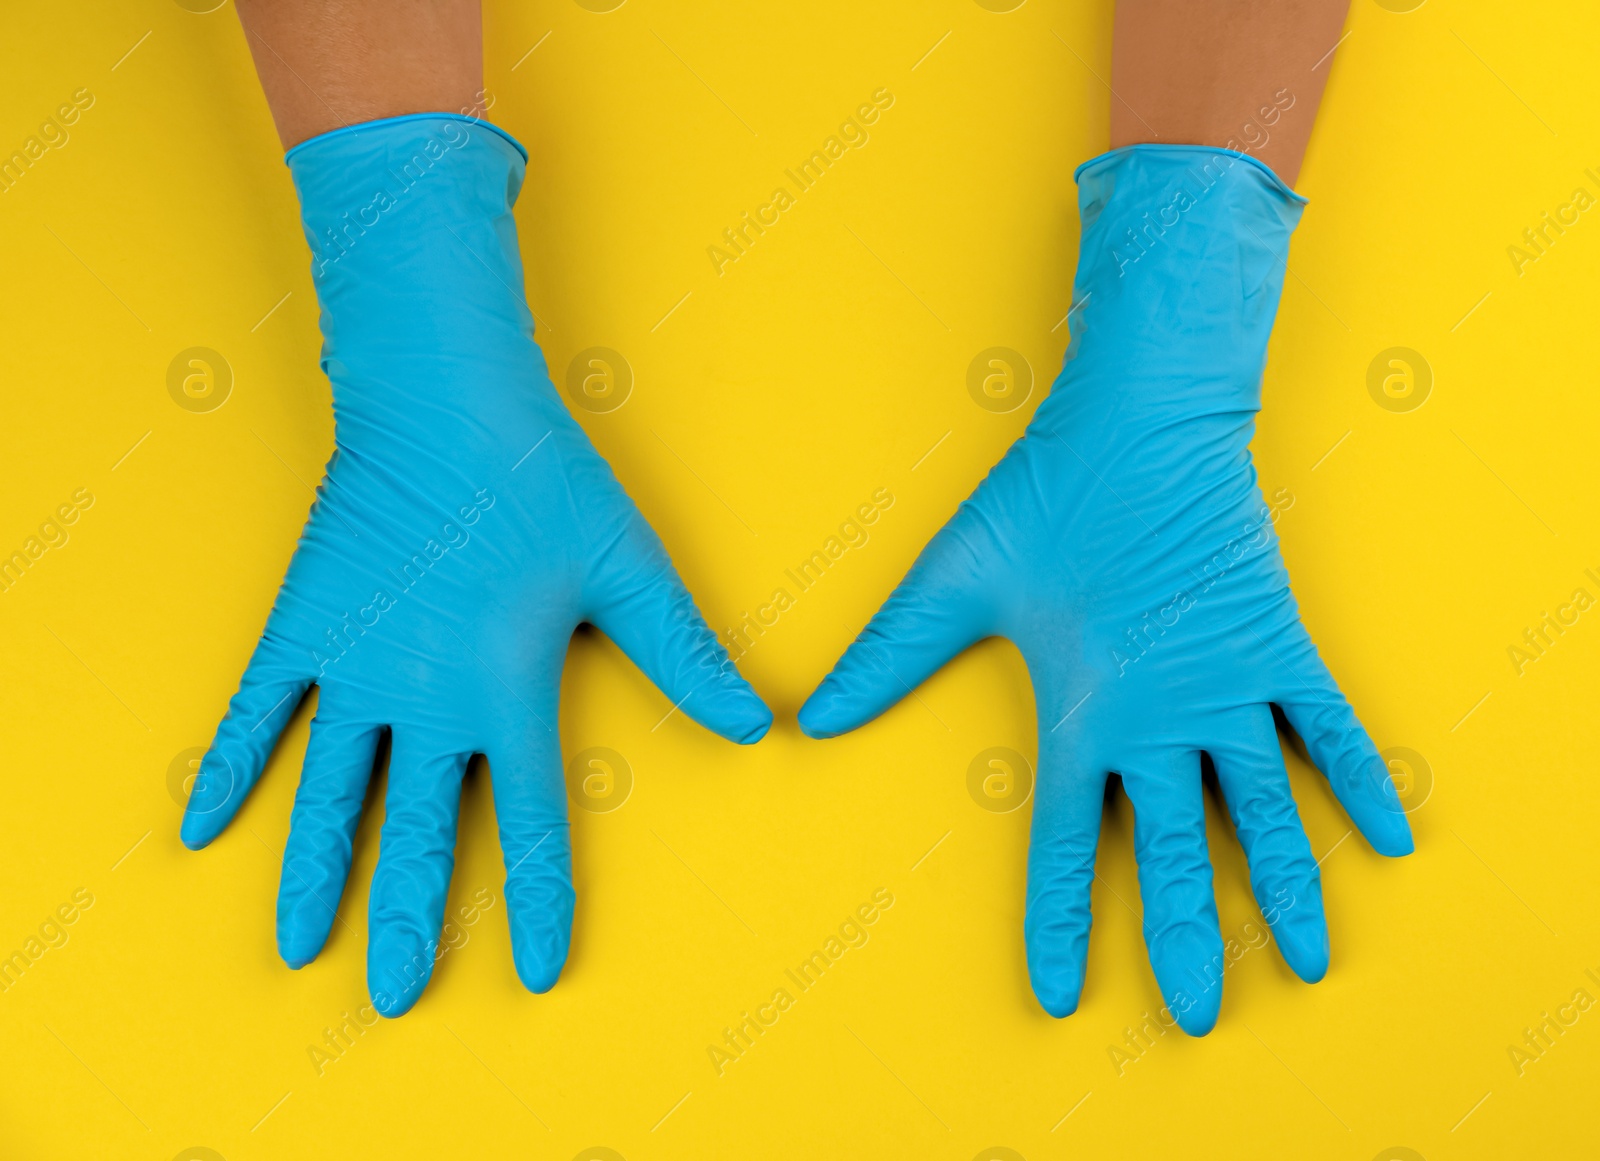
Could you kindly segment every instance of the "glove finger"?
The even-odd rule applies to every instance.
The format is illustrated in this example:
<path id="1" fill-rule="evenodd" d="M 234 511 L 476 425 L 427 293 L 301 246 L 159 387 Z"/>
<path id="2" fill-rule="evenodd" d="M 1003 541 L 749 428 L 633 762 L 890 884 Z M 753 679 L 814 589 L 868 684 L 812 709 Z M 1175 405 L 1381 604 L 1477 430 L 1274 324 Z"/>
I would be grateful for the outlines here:
<path id="1" fill-rule="evenodd" d="M 192 787 L 179 834 L 185 846 L 196 851 L 206 846 L 228 826 L 260 777 L 280 735 L 313 682 L 303 666 L 289 663 L 285 647 L 272 638 L 270 631 L 262 637 L 206 753 Z"/>
<path id="2" fill-rule="evenodd" d="M 351 861 L 353 837 L 359 822 L 382 731 L 378 726 L 326 719 L 321 709 L 313 721 L 285 849 L 277 906 L 277 935 L 279 954 L 290 968 L 298 969 L 316 957 L 326 943 L 344 891 Z"/>
<path id="3" fill-rule="evenodd" d="M 1263 704 L 1232 711 L 1218 727 L 1222 740 L 1208 747 L 1236 832 L 1247 857 L 1254 895 L 1288 965 L 1303 980 L 1316 983 L 1327 972 L 1329 945 L 1318 869 L 1292 796 L 1271 711 Z"/>
<path id="4" fill-rule="evenodd" d="M 752 744 L 765 735 L 772 722 L 772 713 L 741 675 L 695 605 L 653 529 L 636 513 L 602 554 L 594 574 L 594 611 L 587 619 L 608 636 L 672 702 L 701 724 L 733 742 Z"/>
<path id="5" fill-rule="evenodd" d="M 858 728 L 891 708 L 966 648 L 994 633 L 989 566 L 998 557 L 972 508 L 965 506 L 929 543 L 906 576 L 798 712 L 800 729 L 813 738 L 831 737 Z"/>
<path id="6" fill-rule="evenodd" d="M 1058 1018 L 1072 1014 L 1078 1006 L 1084 984 L 1088 940 L 1092 921 L 1091 895 L 1106 781 L 1105 773 L 1070 761 L 1064 741 L 1040 729 L 1041 748 L 1029 853 L 1027 899 L 1024 928 L 1029 974 L 1035 995 L 1048 1014 Z"/>
<path id="7" fill-rule="evenodd" d="M 1384 761 L 1307 637 L 1302 658 L 1293 670 L 1300 679 L 1274 700 L 1306 747 L 1311 760 L 1321 770 L 1352 821 L 1378 853 L 1395 858 L 1414 851 L 1410 827 Z"/>
<path id="8" fill-rule="evenodd" d="M 462 779 L 471 754 L 445 752 L 422 737 L 397 729 L 394 733 L 378 865 L 372 881 L 369 912 L 368 987 L 377 1012 L 387 1017 L 399 1016 L 411 1008 L 422 993 L 433 970 L 453 866 Z"/>
<path id="9" fill-rule="evenodd" d="M 1163 749 L 1121 769 L 1124 785 L 1135 810 L 1135 848 L 1144 913 L 1144 933 L 1151 964 L 1168 1007 L 1186 1033 L 1199 1037 L 1213 1028 L 1220 1010 L 1224 962 L 1205 831 L 1206 827 L 1198 753 Z"/>
<path id="10" fill-rule="evenodd" d="M 497 820 L 506 872 L 505 895 L 515 968 L 523 984 L 534 993 L 545 993 L 555 984 L 568 955 L 575 898 L 572 882 L 570 843 L 558 740 L 540 737 L 531 745 L 522 740 L 504 745 L 488 755 Z"/>

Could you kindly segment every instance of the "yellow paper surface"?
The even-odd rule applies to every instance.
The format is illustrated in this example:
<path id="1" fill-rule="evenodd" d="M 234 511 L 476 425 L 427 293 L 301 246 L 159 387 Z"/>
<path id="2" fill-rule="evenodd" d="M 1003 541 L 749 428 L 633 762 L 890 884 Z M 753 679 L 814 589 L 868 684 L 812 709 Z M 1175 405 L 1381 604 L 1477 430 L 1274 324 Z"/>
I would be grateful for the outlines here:
<path id="1" fill-rule="evenodd" d="M 540 339 L 558 386 L 581 351 L 615 351 L 634 380 L 623 407 L 577 415 L 657 530 L 719 632 L 788 590 L 797 599 L 740 661 L 779 719 L 760 746 L 729 746 L 684 719 L 597 633 L 579 634 L 567 670 L 560 732 L 569 761 L 600 747 L 629 794 L 573 808 L 577 913 L 570 963 L 550 995 L 529 996 L 512 972 L 487 776 L 469 778 L 452 897 L 453 943 L 416 1011 L 392 1024 L 363 1013 L 366 906 L 382 800 L 364 821 L 339 925 L 318 961 L 291 973 L 273 949 L 274 895 L 310 707 L 304 708 L 236 824 L 198 855 L 177 842 L 186 763 L 206 744 L 257 638 L 334 438 L 309 269 L 293 191 L 235 13 L 208 0 L 9 4 L 0 19 L 0 152 L 10 153 L 79 94 L 70 135 L 0 182 L 4 403 L 0 552 L 20 551 L 64 505 L 75 521 L 1 595 L 0 955 L 0 1024 L 10 1063 L 0 1094 L 0 1153 L 9 1158 L 537 1157 L 541 1158 L 1574 1157 L 1590 1149 L 1600 1042 L 1600 952 L 1595 877 L 1600 610 L 1551 630 L 1580 589 L 1600 598 L 1594 323 L 1600 219 L 1573 198 L 1600 199 L 1597 17 L 1585 6 L 1355 0 L 1299 188 L 1312 199 L 1292 251 L 1254 451 L 1264 486 L 1294 495 L 1278 529 L 1308 626 L 1381 749 L 1403 748 L 1418 853 L 1387 862 L 1365 847 L 1315 772 L 1291 756 L 1291 779 L 1323 873 L 1334 960 L 1324 983 L 1301 985 L 1262 938 L 1243 860 L 1213 800 L 1211 840 L 1223 934 L 1239 942 L 1215 1033 L 1127 1038 L 1161 1003 L 1143 949 L 1127 802 L 1107 809 L 1084 1003 L 1070 1020 L 1050 1020 L 1029 993 L 1021 936 L 1029 805 L 998 812 L 969 792 L 969 766 L 993 747 L 1036 756 L 1033 698 L 1018 652 L 1002 641 L 974 648 L 870 728 L 824 744 L 800 736 L 793 712 L 940 525 L 1021 430 L 1061 363 L 1078 233 L 1073 168 L 1106 147 L 1111 3 L 878 3 L 489 3 L 485 16 L 489 113 L 532 153 L 517 219 Z M 732 262 L 708 253 L 877 92 L 893 98 L 869 132 Z M 981 409 L 967 388 L 974 357 L 998 346 L 1020 354 L 1034 386 L 1015 411 Z M 804 594 L 786 576 L 882 489 L 893 506 Z M 177 406 L 168 370 L 195 347 L 231 385 L 213 411 Z M 876 895 L 893 901 L 807 990 L 787 978 Z M 782 988 L 794 1002 L 729 1062 L 709 1051 Z"/>

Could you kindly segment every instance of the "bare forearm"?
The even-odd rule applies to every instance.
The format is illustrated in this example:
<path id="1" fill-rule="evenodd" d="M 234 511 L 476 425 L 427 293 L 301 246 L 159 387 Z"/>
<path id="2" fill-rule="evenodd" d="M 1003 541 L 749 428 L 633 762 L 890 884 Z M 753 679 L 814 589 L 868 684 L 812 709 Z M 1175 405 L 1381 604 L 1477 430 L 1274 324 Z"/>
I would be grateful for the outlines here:
<path id="1" fill-rule="evenodd" d="M 1339 39 L 1349 0 L 1118 0 L 1115 10 L 1112 72 L 1111 143 L 1113 147 L 1145 142 L 1182 143 L 1235 148 L 1256 156 L 1292 185 L 1298 175 L 1331 65 L 1330 51 Z"/>
<path id="2" fill-rule="evenodd" d="M 480 0 L 236 0 L 237 8 L 284 148 L 345 125 L 416 112 L 458 112 L 474 106 L 482 86 L 482 28 Z"/>

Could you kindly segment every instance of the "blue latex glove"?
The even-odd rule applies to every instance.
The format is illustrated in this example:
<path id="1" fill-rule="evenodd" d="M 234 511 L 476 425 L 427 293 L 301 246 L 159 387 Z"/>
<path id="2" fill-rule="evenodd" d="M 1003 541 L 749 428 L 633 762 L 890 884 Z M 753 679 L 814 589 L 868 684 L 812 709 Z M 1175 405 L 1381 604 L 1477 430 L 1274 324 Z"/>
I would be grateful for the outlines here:
<path id="1" fill-rule="evenodd" d="M 1318 868 L 1298 819 L 1278 743 L 1272 707 L 1281 709 L 1356 824 L 1380 853 L 1398 856 L 1412 851 L 1409 828 L 1382 761 L 1301 625 L 1273 527 L 1291 496 L 1264 503 L 1249 452 L 1270 331 L 1282 289 L 1288 243 L 1304 202 L 1253 158 L 1205 147 L 1144 145 L 1109 152 L 1079 169 L 1082 239 L 1070 343 L 1062 375 L 1021 439 L 925 549 L 902 583 L 800 711 L 800 727 L 815 738 L 835 735 L 869 722 L 973 642 L 999 634 L 1020 647 L 1034 684 L 1040 745 L 1025 927 L 1029 973 L 1039 1002 L 1055 1017 L 1074 1012 L 1083 986 L 1096 847 L 1108 772 L 1117 772 L 1133 805 L 1145 940 L 1157 981 L 1173 1015 L 1191 1035 L 1209 1031 L 1219 1012 L 1223 961 L 1205 832 L 1200 755 L 1209 755 L 1250 865 L 1253 889 L 1290 968 L 1310 982 L 1324 975 L 1329 955 Z"/>
<path id="2" fill-rule="evenodd" d="M 462 775 L 474 753 L 487 755 L 507 876 L 505 891 L 516 971 L 533 992 L 552 987 L 567 956 L 574 900 L 559 739 L 558 692 L 568 641 L 579 622 L 594 623 L 685 713 L 728 739 L 749 744 L 764 735 L 772 719 L 702 619 L 661 544 L 551 387 L 526 303 L 512 208 L 524 177 L 523 149 L 493 127 L 442 114 L 377 121 L 317 137 L 289 151 L 322 309 L 323 367 L 333 385 L 337 446 L 261 640 L 200 769 L 180 833 L 191 849 L 209 844 L 237 812 L 310 684 L 320 691 L 285 853 L 277 916 L 278 952 L 293 969 L 311 961 L 326 942 L 350 867 L 352 841 L 383 734 L 391 736 L 385 815 L 369 907 L 368 986 L 378 1012 L 397 1016 L 415 1003 L 432 971 L 452 869 Z"/>

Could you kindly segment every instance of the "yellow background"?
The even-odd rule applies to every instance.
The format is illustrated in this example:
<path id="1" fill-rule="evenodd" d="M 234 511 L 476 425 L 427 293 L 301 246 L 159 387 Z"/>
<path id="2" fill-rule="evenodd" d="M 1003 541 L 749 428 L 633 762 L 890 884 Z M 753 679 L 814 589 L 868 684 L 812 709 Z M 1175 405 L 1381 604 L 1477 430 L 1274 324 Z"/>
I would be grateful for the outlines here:
<path id="1" fill-rule="evenodd" d="M 1578 1156 L 1592 1140 L 1600 1010 L 1590 1012 L 1519 1076 L 1507 1049 L 1580 987 L 1600 998 L 1595 878 L 1600 612 L 1589 612 L 1519 677 L 1506 650 L 1600 568 L 1594 308 L 1600 227 L 1585 215 L 1519 276 L 1506 249 L 1600 170 L 1599 23 L 1583 3 L 1519 6 L 1431 0 L 1409 14 L 1355 0 L 1300 188 L 1312 200 L 1293 248 L 1255 450 L 1264 485 L 1297 497 L 1278 527 L 1308 625 L 1379 745 L 1422 753 L 1435 785 L 1413 816 L 1417 855 L 1385 862 L 1363 845 L 1315 772 L 1291 758 L 1294 787 L 1323 869 L 1334 964 L 1320 986 L 1298 984 L 1272 949 L 1252 950 L 1230 970 L 1219 1028 L 1201 1041 L 1171 1032 L 1120 1073 L 1108 1049 L 1159 1000 L 1139 932 L 1129 809 L 1108 810 L 1084 1003 L 1070 1020 L 1051 1021 L 1029 993 L 1021 938 L 1028 812 L 988 813 L 966 791 L 968 762 L 991 745 L 1036 754 L 1032 695 L 1018 653 L 999 641 L 975 649 L 870 728 L 828 744 L 802 738 L 793 712 L 935 530 L 1017 434 L 1060 364 L 1078 231 L 1072 168 L 1106 146 L 1111 4 L 1034 0 L 1005 15 L 964 0 L 754 5 L 633 0 L 605 15 L 566 0 L 487 6 L 486 63 L 492 113 L 533 155 L 517 218 L 541 340 L 558 383 L 574 353 L 597 344 L 623 352 L 638 380 L 625 407 L 579 417 L 664 540 L 718 630 L 755 608 L 877 488 L 898 502 L 742 661 L 779 721 L 760 746 L 733 748 L 674 714 L 607 641 L 585 633 L 573 645 L 561 718 L 566 754 L 601 745 L 625 755 L 636 785 L 621 809 L 573 812 L 577 914 L 571 961 L 553 993 L 530 997 L 511 968 L 487 780 L 478 770 L 467 787 L 452 910 L 486 887 L 494 899 L 410 1016 L 369 1029 L 319 1075 L 309 1049 L 364 1000 L 365 910 L 381 808 L 364 822 L 342 920 L 320 960 L 293 974 L 275 957 L 272 907 L 306 726 L 304 709 L 239 821 L 203 854 L 181 849 L 169 765 L 208 739 L 256 639 L 333 439 L 307 258 L 290 181 L 232 6 L 197 15 L 171 1 L 8 4 L 0 23 L 0 150 L 9 153 L 81 86 L 95 105 L 0 201 L 5 246 L 1 546 L 8 555 L 80 487 L 96 502 L 0 602 L 5 671 L 0 809 L 0 954 L 22 946 L 81 887 L 96 900 L 1 998 L 0 1153 L 9 1158 L 182 1157 L 515 1156 L 567 1159 L 596 1144 L 628 1157 L 969 1157 L 998 1144 L 1029 1158 L 1119 1155 L 1368 1158 L 1399 1144 L 1428 1157 Z M 880 86 L 896 97 L 871 134 L 721 277 L 705 251 Z M 746 1055 L 718 1076 L 706 1050 L 880 887 L 895 905 Z M 1024 352 L 1039 383 L 1025 408 L 999 416 L 975 407 L 964 382 L 973 355 L 997 344 Z M 222 351 L 237 377 L 229 402 L 209 415 L 181 411 L 165 390 L 173 355 L 196 344 Z M 1435 379 L 1424 407 L 1398 414 L 1368 395 L 1368 364 L 1394 345 L 1420 351 Z M 1224 934 L 1258 918 L 1237 845 L 1214 810 L 1212 846 Z M 1262 79 L 1263 97 L 1309 72 Z"/>

